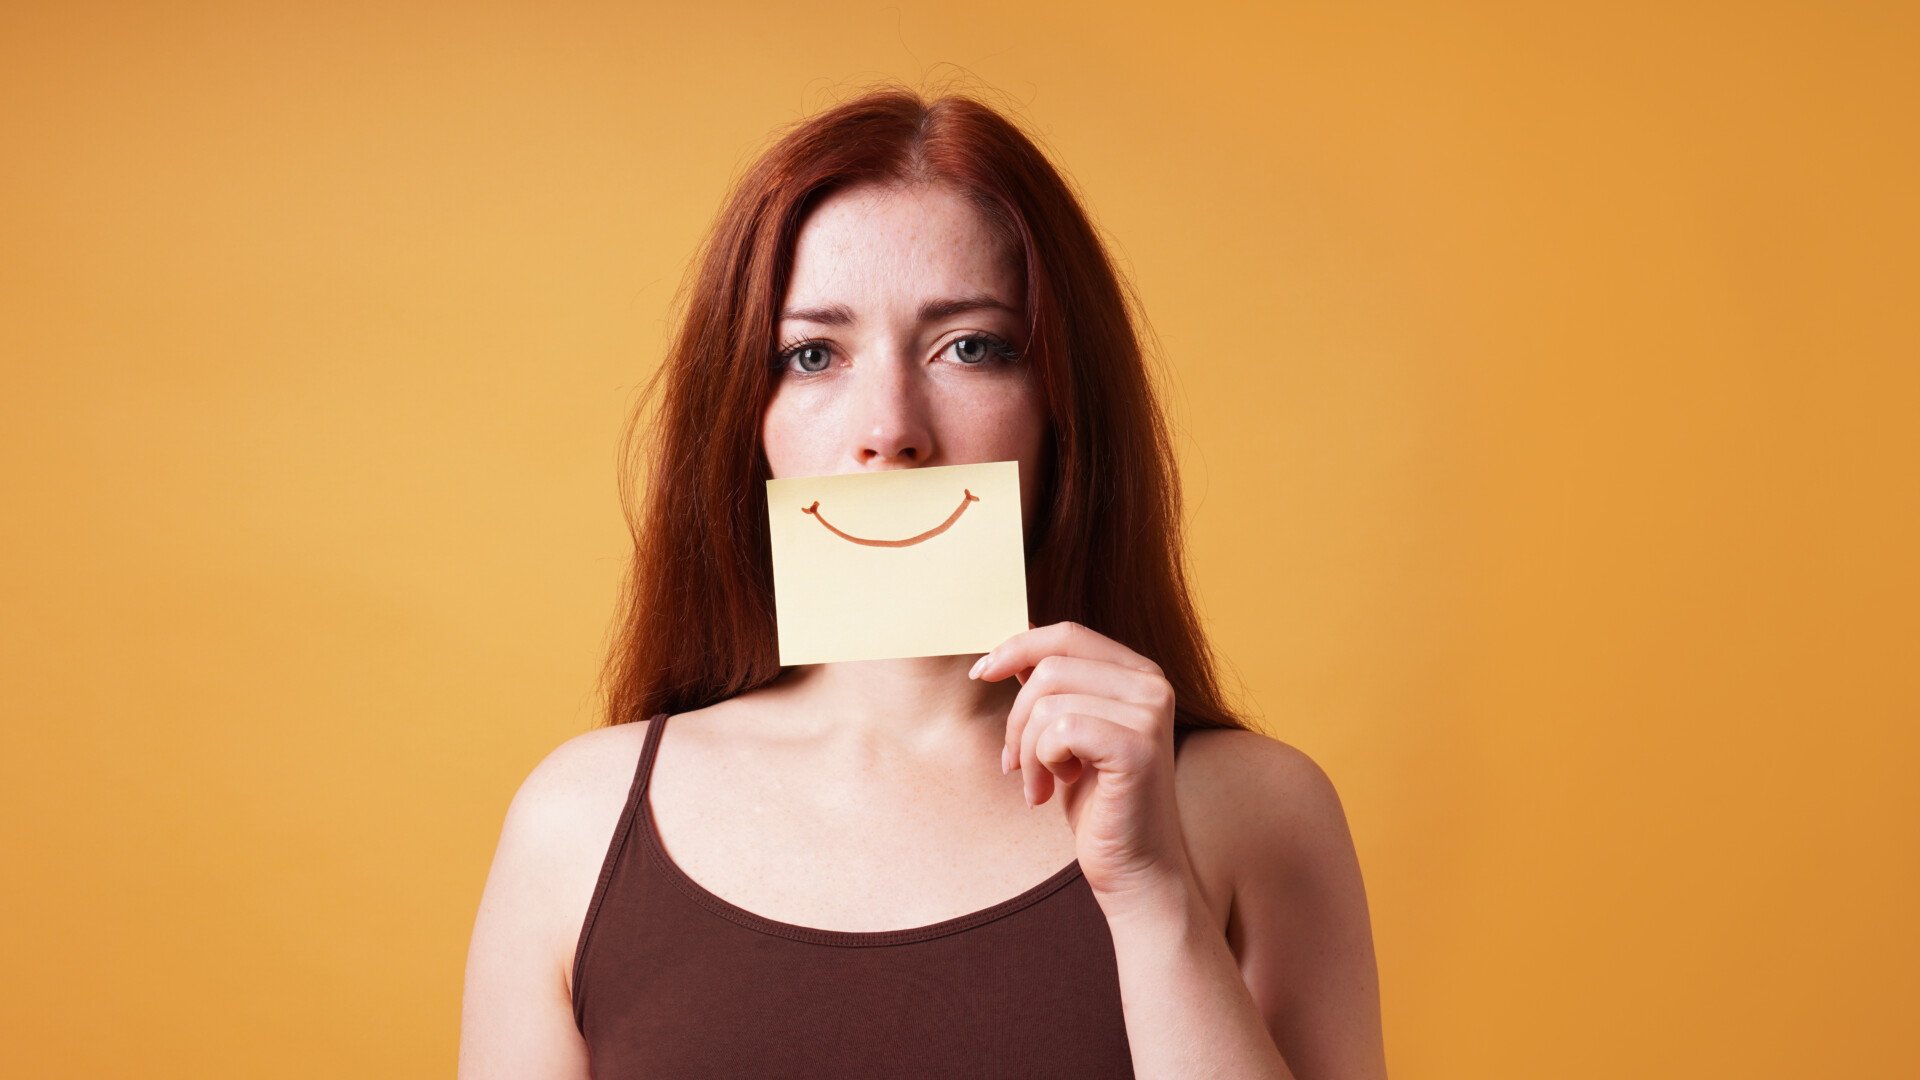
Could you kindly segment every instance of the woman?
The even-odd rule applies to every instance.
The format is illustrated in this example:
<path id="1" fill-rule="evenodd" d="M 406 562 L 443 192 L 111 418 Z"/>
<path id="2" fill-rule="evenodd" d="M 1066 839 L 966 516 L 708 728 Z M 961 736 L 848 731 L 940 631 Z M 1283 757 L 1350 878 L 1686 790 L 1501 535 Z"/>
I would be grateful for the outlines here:
<path id="1" fill-rule="evenodd" d="M 758 1076 L 1384 1077 L 1374 956 L 1359 869 L 1336 791 L 1306 755 L 1245 727 L 1222 700 L 1180 569 L 1177 481 L 1122 287 L 1076 198 L 1027 137 L 979 102 L 886 89 L 852 100 L 798 125 L 756 162 L 731 195 L 698 265 L 679 334 L 661 369 L 648 492 L 630 515 L 637 545 L 622 627 L 608 666 L 609 724 L 564 743 L 534 769 L 511 802 L 473 933 L 464 998 L 461 1078 Z M 777 664 L 764 479 L 1004 460 L 1019 462 L 1033 627 L 985 654 L 782 667 Z"/>

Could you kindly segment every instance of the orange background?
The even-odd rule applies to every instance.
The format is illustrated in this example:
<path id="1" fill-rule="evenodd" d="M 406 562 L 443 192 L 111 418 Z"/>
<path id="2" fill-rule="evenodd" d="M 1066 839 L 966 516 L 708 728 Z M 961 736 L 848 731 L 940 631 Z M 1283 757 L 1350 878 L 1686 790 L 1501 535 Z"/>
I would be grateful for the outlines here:
<path id="1" fill-rule="evenodd" d="M 541 754 L 593 722 L 596 672 L 626 554 L 613 481 L 620 421 L 665 343 L 671 295 L 727 184 L 776 127 L 882 76 L 982 88 L 1034 127 L 1078 186 L 1138 287 L 1163 347 L 1190 500 L 1193 562 L 1208 624 L 1267 728 L 1315 756 L 1342 790 L 1371 892 L 1390 1064 L 1396 1077 L 1911 1076 L 1920 905 L 1916 370 L 1916 19 L 1909 4 L 1268 5 L 1152 11 L 985 0 L 971 5 L 11 4 L 0 18 L 0 425 L 4 607 L 0 692 L 8 742 L 0 1074 L 41 1077 L 450 1076 L 470 923 L 508 797 Z"/>

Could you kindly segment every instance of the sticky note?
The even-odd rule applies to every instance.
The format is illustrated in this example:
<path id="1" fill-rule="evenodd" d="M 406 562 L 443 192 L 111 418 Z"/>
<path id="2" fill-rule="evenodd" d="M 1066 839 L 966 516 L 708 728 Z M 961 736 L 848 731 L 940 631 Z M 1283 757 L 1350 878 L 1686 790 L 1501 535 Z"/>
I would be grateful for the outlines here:
<path id="1" fill-rule="evenodd" d="M 1017 461 L 996 462 L 774 479 L 766 481 L 780 664 L 787 665 L 985 652 L 1028 627 L 1023 534 Z"/>

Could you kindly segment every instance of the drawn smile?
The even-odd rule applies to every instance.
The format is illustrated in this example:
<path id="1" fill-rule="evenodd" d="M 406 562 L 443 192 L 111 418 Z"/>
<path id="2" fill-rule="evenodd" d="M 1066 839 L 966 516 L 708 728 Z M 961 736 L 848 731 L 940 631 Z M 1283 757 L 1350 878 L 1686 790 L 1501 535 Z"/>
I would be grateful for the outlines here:
<path id="1" fill-rule="evenodd" d="M 814 516 L 821 525 L 836 535 L 852 543 L 868 546 L 883 547 L 901 547 L 914 545 L 930 539 L 948 530 L 962 515 L 970 503 L 979 501 L 979 497 L 971 495 L 970 490 L 963 489 L 963 498 L 958 506 L 944 522 L 926 531 L 904 539 L 876 539 L 854 536 L 835 527 L 818 513 L 819 500 L 815 500 L 811 506 L 802 508 L 803 513 Z"/>

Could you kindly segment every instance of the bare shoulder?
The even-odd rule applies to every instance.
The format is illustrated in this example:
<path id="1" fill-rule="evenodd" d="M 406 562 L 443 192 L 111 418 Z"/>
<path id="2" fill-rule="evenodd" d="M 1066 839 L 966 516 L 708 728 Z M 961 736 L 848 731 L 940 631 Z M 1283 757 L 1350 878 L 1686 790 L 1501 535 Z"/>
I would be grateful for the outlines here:
<path id="1" fill-rule="evenodd" d="M 514 796 L 513 806 L 534 817 L 544 819 L 552 816 L 604 808 L 611 789 L 617 788 L 621 806 L 633 778 L 649 720 L 593 729 L 571 737 L 553 748 L 532 768 Z"/>
<path id="2" fill-rule="evenodd" d="M 1188 847 L 1219 923 L 1224 926 L 1231 901 L 1249 889 L 1260 890 L 1274 878 L 1305 869 L 1311 862 L 1340 858 L 1343 844 L 1350 851 L 1344 812 L 1331 778 L 1307 753 L 1281 740 L 1257 731 L 1234 729 L 1198 729 L 1188 735 L 1179 754 L 1176 787 L 1180 816 Z"/>
<path id="3" fill-rule="evenodd" d="M 520 879 L 527 902 L 521 912 L 540 925 L 521 928 L 543 940 L 570 995 L 574 947 L 604 859 L 630 793 L 649 720 L 593 729 L 570 738 L 553 748 L 531 769 L 512 798 L 503 824 L 496 872 Z"/>
<path id="4" fill-rule="evenodd" d="M 463 1080 L 534 1076 L 585 1079 L 589 1074 L 587 1048 L 573 1018 L 571 958 L 603 857 L 621 813 L 645 731 L 644 723 L 593 730 L 570 738 L 546 754 L 520 783 L 507 809 L 474 924 L 465 972 L 457 1075 Z"/>
<path id="5" fill-rule="evenodd" d="M 1309 846 L 1344 840 L 1346 832 L 1344 809 L 1332 779 L 1311 756 L 1290 744 L 1258 731 L 1231 729 L 1201 729 L 1189 735 L 1180 755 L 1182 763 L 1176 782 L 1184 822 L 1191 806 L 1195 823 L 1223 834 L 1222 840 L 1267 843 L 1275 839 L 1274 829 L 1300 844 Z"/>
<path id="6" fill-rule="evenodd" d="M 1196 863 L 1214 866 L 1230 899 L 1226 934 L 1245 981 L 1283 1053 L 1299 1075 L 1385 1076 L 1376 960 L 1361 869 L 1341 798 L 1326 771 L 1303 750 L 1254 730 L 1210 730 L 1189 735 L 1176 781 L 1183 827 Z"/>

